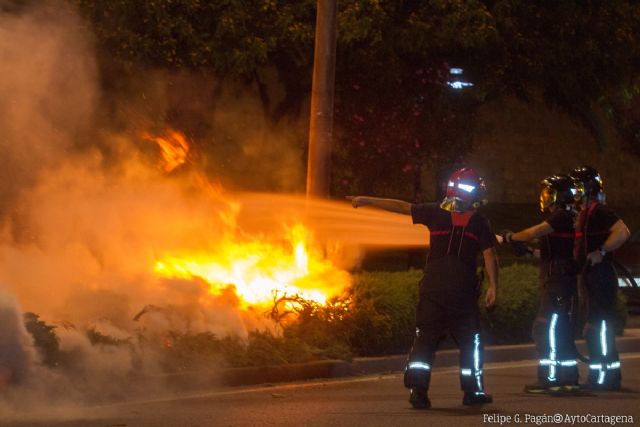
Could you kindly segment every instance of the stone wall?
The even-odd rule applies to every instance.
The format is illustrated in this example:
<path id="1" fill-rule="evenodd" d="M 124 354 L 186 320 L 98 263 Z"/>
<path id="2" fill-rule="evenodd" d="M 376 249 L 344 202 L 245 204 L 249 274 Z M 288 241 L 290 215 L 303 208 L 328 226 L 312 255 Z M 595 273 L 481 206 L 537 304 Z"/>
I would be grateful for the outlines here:
<path id="1" fill-rule="evenodd" d="M 566 173 L 576 166 L 583 164 L 591 165 L 599 170 L 603 178 L 608 202 L 615 206 L 629 205 L 640 206 L 640 157 L 632 155 L 622 147 L 622 142 L 613 129 L 605 129 L 607 144 L 601 151 L 595 138 L 581 123 L 562 111 L 550 108 L 540 102 L 526 103 L 513 98 L 506 98 L 486 104 L 479 112 L 474 131 L 474 150 L 467 158 L 467 163 L 480 171 L 487 183 L 490 202 L 527 203 L 537 202 L 539 191 L 539 181 L 550 174 L 561 172 Z"/>

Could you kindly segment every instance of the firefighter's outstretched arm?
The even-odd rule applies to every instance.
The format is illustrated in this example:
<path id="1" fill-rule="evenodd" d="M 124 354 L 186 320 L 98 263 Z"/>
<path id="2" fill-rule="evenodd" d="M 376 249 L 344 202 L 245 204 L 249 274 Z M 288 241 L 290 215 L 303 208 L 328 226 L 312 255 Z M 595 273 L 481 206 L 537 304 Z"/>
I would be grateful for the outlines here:
<path id="1" fill-rule="evenodd" d="M 544 221 L 536 225 L 515 233 L 511 234 L 507 237 L 507 241 L 512 241 L 529 242 L 554 232 L 554 230 L 548 222 Z"/>
<path id="2" fill-rule="evenodd" d="M 486 294 L 485 303 L 487 308 L 490 308 L 494 306 L 496 302 L 498 279 L 498 260 L 494 247 L 483 250 L 483 254 L 484 262 L 489 281 L 489 287 Z"/>
<path id="3" fill-rule="evenodd" d="M 411 203 L 400 200 L 365 196 L 349 196 L 348 199 L 350 199 L 354 208 L 365 206 L 371 206 L 392 212 L 408 215 L 411 215 Z"/>
<path id="4" fill-rule="evenodd" d="M 497 236 L 499 242 L 505 244 L 509 245 L 514 254 L 518 257 L 532 255 L 537 257 L 538 255 L 537 251 L 528 246 L 525 242 L 532 242 L 554 231 L 550 224 L 545 221 L 544 222 L 515 233 L 508 230 L 503 230 L 499 236 Z"/>

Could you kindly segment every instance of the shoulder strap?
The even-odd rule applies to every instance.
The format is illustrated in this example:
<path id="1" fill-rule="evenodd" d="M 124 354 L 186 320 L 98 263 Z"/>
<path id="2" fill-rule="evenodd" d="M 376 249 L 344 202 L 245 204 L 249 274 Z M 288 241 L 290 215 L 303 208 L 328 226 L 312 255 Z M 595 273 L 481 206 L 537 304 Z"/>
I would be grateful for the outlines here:
<path id="1" fill-rule="evenodd" d="M 585 222 L 585 229 L 591 217 L 596 210 L 598 208 L 601 206 L 600 203 L 596 202 L 589 207 L 587 214 Z"/>

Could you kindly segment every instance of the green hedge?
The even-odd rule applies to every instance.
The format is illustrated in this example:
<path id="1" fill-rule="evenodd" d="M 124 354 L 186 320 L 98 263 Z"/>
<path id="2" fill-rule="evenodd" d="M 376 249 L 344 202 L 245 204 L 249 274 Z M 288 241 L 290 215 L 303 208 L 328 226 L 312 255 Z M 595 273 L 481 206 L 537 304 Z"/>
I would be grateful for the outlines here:
<path id="1" fill-rule="evenodd" d="M 492 344 L 522 343 L 531 341 L 531 332 L 532 324 L 535 318 L 539 303 L 538 278 L 538 268 L 532 265 L 520 264 L 514 264 L 507 267 L 501 268 L 499 274 L 499 283 L 496 307 L 488 313 L 484 306 L 484 293 L 479 303 L 482 315 L 483 332 L 487 343 Z"/>
<path id="2" fill-rule="evenodd" d="M 406 272 L 366 272 L 355 276 L 352 291 L 353 303 L 350 328 L 352 332 L 349 343 L 352 351 L 357 355 L 372 355 L 397 354 L 407 351 L 410 347 L 413 339 L 415 323 L 415 307 L 418 295 L 418 285 L 422 272 L 417 270 Z M 484 306 L 484 293 L 479 301 L 483 331 L 486 342 L 490 344 L 511 344 L 531 342 L 531 328 L 537 312 L 539 303 L 538 267 L 528 264 L 513 264 L 500 269 L 497 305 L 494 310 L 487 312 Z M 617 304 L 617 333 L 621 334 L 625 326 L 627 314 L 624 298 L 620 293 Z M 578 338 L 585 319 L 579 319 L 576 330 Z"/>
<path id="3" fill-rule="evenodd" d="M 191 370 L 223 363 L 228 366 L 263 366 L 326 359 L 350 359 L 355 356 L 376 356 L 407 353 L 412 343 L 415 327 L 415 309 L 418 297 L 418 285 L 422 275 L 420 269 L 404 272 L 364 272 L 354 275 L 353 284 L 346 299 L 332 301 L 324 307 L 296 297 L 287 300 L 287 307 L 295 306 L 296 316 L 292 322 L 276 305 L 270 317 L 275 320 L 286 318 L 290 320 L 281 324 L 281 334 L 275 334 L 265 331 L 252 331 L 246 340 L 234 336 L 220 337 L 210 333 L 191 334 L 167 331 L 170 346 L 141 339 L 140 347 L 133 344 L 136 340 L 117 340 L 88 329 L 87 334 L 93 346 L 129 346 L 134 353 L 152 351 L 160 356 L 159 361 L 165 372 Z M 489 313 L 484 308 L 484 296 L 479 299 L 485 339 L 488 344 L 521 343 L 531 341 L 531 328 L 538 306 L 538 272 L 535 266 L 524 264 L 514 264 L 500 269 L 500 282 L 497 307 Z M 39 320 L 36 315 L 28 314 L 25 318 L 27 328 L 34 337 L 35 343 L 52 366 L 59 366 L 54 362 L 66 360 L 58 346 L 54 328 Z M 618 329 L 621 333 L 626 319 L 626 307 L 621 296 L 618 302 Z"/>
<path id="4" fill-rule="evenodd" d="M 349 343 L 352 351 L 357 355 L 378 355 L 403 353 L 409 349 L 413 341 L 415 324 L 415 308 L 418 296 L 418 286 L 422 273 L 419 269 L 406 272 L 365 272 L 354 276 L 354 284 L 351 291 L 353 303 L 349 320 L 352 333 L 349 337 Z M 515 264 L 500 269 L 500 282 L 497 307 L 489 313 L 484 309 L 484 294 L 479 300 L 481 311 L 484 335 L 487 343 L 503 344 L 508 343 L 521 343 L 531 341 L 531 328 L 538 306 L 538 272 L 536 266 Z"/>
<path id="5" fill-rule="evenodd" d="M 410 348 L 415 330 L 415 307 L 418 296 L 418 284 L 422 275 L 420 270 L 411 270 L 407 272 L 364 272 L 354 276 L 354 283 L 351 290 L 351 300 L 350 313 L 347 319 L 350 330 L 348 339 L 351 350 L 357 355 L 361 356 L 395 354 L 405 352 Z"/>

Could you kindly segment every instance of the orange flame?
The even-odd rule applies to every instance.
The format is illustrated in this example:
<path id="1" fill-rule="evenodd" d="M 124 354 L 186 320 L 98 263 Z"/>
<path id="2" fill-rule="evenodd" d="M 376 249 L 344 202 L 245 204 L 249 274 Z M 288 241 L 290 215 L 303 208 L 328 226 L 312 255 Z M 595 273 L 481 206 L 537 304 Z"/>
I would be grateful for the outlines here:
<path id="1" fill-rule="evenodd" d="M 237 217 L 241 209 L 241 204 L 227 197 L 221 189 L 199 175 L 200 179 L 194 181 L 206 197 L 224 205 L 225 209 L 216 211 L 218 223 L 222 230 L 222 237 L 211 244 L 212 248 L 181 250 L 164 253 L 155 263 L 153 271 L 161 277 L 187 280 L 202 279 L 209 285 L 209 294 L 218 296 L 231 291 L 239 298 L 241 308 L 246 309 L 252 306 L 269 306 L 277 298 L 284 296 L 295 296 L 324 305 L 331 297 L 339 295 L 349 283 L 350 277 L 348 273 L 339 269 L 324 257 L 323 252 L 313 240 L 310 231 L 299 223 L 285 229 L 284 235 L 268 238 L 264 236 L 246 236 L 241 232 L 237 223 Z M 181 133 L 173 130 L 167 130 L 158 136 L 143 132 L 142 137 L 155 143 L 160 147 L 162 158 L 161 169 L 168 173 L 185 163 L 189 152 L 189 146 Z"/>
<path id="2" fill-rule="evenodd" d="M 247 241 L 234 238 L 228 238 L 216 245 L 215 252 L 177 255 L 167 255 L 155 263 L 154 271 L 162 277 L 185 279 L 201 278 L 209 284 L 209 292 L 214 295 L 218 295 L 231 287 L 240 298 L 242 309 L 255 305 L 266 306 L 273 302 L 276 296 L 295 295 L 324 305 L 330 298 L 338 295 L 349 283 L 349 274 L 334 267 L 318 250 L 313 248 L 310 233 L 302 224 L 296 224 L 286 232 L 286 243 L 269 241 L 262 239 Z"/>
<path id="3" fill-rule="evenodd" d="M 160 167 L 165 173 L 169 173 L 186 162 L 190 147 L 189 146 L 183 134 L 177 131 L 169 129 L 162 136 L 154 136 L 147 132 L 142 132 L 142 137 L 157 143 L 161 150 L 162 161 Z"/>

